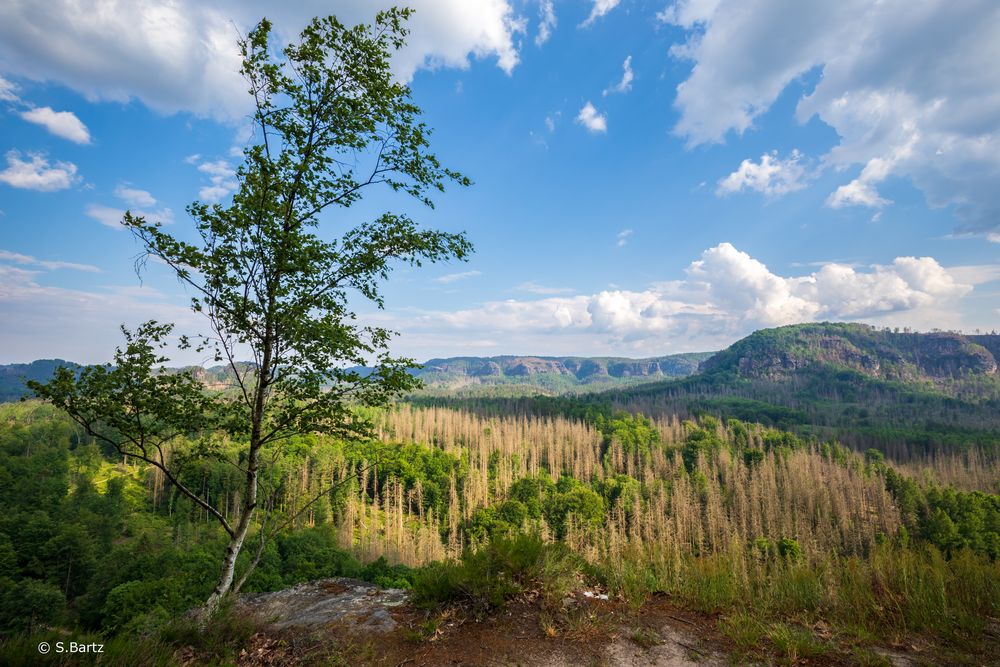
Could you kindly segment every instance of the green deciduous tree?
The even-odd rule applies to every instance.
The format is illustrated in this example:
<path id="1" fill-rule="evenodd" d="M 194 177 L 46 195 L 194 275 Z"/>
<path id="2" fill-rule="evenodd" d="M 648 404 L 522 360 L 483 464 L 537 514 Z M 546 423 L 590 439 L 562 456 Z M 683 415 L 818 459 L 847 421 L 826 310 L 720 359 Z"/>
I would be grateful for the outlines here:
<path id="1" fill-rule="evenodd" d="M 466 258 L 472 247 L 464 235 L 423 229 L 405 215 L 390 212 L 332 233 L 319 227 L 321 216 L 356 204 L 368 188 L 380 185 L 432 207 L 431 195 L 449 182 L 467 186 L 469 179 L 442 166 L 429 149 L 428 134 L 407 87 L 392 78 L 390 56 L 405 43 L 408 9 L 381 11 L 371 26 L 346 27 L 334 17 L 313 20 L 301 33 L 300 40 L 277 53 L 271 44 L 271 24 L 265 19 L 241 42 L 244 74 L 254 101 L 254 138 L 245 150 L 236 191 L 229 205 L 194 203 L 188 209 L 199 233 L 197 242 L 182 241 L 157 224 L 127 212 L 122 223 L 132 230 L 148 255 L 168 265 L 193 293 L 192 309 L 206 318 L 212 334 L 180 339 L 180 346 L 206 351 L 229 366 L 235 381 L 234 391 L 209 394 L 192 375 L 162 372 L 171 326 L 150 322 L 129 333 L 112 366 L 59 371 L 51 382 L 32 386 L 36 393 L 64 409 L 92 435 L 127 455 L 159 468 L 184 496 L 215 518 L 229 536 L 219 580 L 206 606 L 211 612 L 232 587 L 238 557 L 254 521 L 262 472 L 288 438 L 308 432 L 364 433 L 366 424 L 350 414 L 350 403 L 379 404 L 416 383 L 406 371 L 413 361 L 389 355 L 390 330 L 359 324 L 348 298 L 353 293 L 383 307 L 380 285 L 387 279 L 394 264 Z M 183 484 L 177 468 L 192 456 L 221 456 L 209 435 L 220 431 L 245 444 L 235 464 L 243 474 L 242 507 L 232 524 L 209 499 Z M 376 371 L 365 375 L 349 368 L 374 362 Z M 247 354 L 253 363 L 237 362 Z"/>

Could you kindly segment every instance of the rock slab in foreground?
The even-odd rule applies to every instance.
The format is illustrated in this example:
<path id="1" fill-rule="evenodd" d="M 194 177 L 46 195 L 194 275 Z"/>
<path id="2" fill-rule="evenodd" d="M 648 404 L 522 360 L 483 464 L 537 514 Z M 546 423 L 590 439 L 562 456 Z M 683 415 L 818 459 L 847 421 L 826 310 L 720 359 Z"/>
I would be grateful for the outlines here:
<path id="1" fill-rule="evenodd" d="M 315 628 L 332 624 L 343 625 L 354 632 L 391 632 L 397 625 L 389 610 L 408 602 L 408 592 L 398 589 L 382 589 L 370 583 L 346 578 L 332 578 L 305 583 L 280 591 L 245 596 L 239 604 L 242 608 L 261 617 L 275 629 L 298 628 Z"/>

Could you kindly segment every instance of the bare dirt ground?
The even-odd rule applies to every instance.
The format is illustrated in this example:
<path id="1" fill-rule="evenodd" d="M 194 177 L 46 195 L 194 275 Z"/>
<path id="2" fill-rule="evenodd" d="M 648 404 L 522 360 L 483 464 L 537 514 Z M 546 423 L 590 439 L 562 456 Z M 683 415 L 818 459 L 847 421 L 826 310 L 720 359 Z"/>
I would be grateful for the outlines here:
<path id="1" fill-rule="evenodd" d="M 769 664 L 820 665 L 998 665 L 1000 653 L 953 656 L 934 653 L 916 646 L 875 647 L 863 661 L 847 647 L 818 656 L 790 658 L 765 649 L 742 652 L 718 630 L 716 617 L 685 610 L 664 597 L 651 599 L 637 612 L 631 612 L 622 605 L 574 594 L 557 614 L 547 613 L 530 595 L 512 602 L 503 609 L 481 617 L 460 606 L 434 613 L 411 606 L 405 591 L 379 589 L 371 584 L 345 579 L 332 579 L 304 584 L 289 590 L 249 597 L 242 602 L 243 610 L 257 615 L 264 627 L 241 653 L 236 663 L 242 667 L 289 665 L 329 665 L 397 667 L 466 666 L 499 667 L 670 667 Z"/>

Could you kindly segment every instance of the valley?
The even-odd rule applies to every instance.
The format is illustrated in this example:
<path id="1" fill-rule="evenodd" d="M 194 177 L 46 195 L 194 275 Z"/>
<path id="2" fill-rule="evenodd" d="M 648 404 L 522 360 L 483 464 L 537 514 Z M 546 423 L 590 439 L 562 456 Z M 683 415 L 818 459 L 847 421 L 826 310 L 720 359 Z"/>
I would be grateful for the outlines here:
<path id="1" fill-rule="evenodd" d="M 852 325 L 804 325 L 757 333 L 708 358 L 687 378 L 574 395 L 534 395 L 533 375 L 522 375 L 516 396 L 421 391 L 387 409 L 356 409 L 355 417 L 371 422 L 375 439 L 357 441 L 314 434 L 285 447 L 262 491 L 266 506 L 258 525 L 283 522 L 281 531 L 246 554 L 244 595 L 331 577 L 351 577 L 410 592 L 396 635 L 412 634 L 416 653 L 429 656 L 457 618 L 501 624 L 509 604 L 534 618 L 538 640 L 598 636 L 607 643 L 665 600 L 680 614 L 697 614 L 711 650 L 732 660 L 878 664 L 888 653 L 919 661 L 977 660 L 989 648 L 1000 598 L 1000 452 L 993 339 L 934 334 L 896 334 Z M 221 548 L 219 528 L 153 469 L 116 456 L 51 409 L 33 400 L 0 406 L 2 549 L 8 579 L 0 623 L 11 632 L 66 624 L 123 637 L 140 636 L 197 604 L 211 586 L 211 554 Z M 169 456 L 190 459 L 182 473 L 231 522 L 239 519 L 239 469 L 226 462 L 236 452 L 223 440 L 199 457 L 197 441 L 176 441 Z M 218 639 L 219 644 L 188 648 L 203 661 L 243 646 Z M 607 595 L 609 607 L 565 606 L 587 589 Z M 346 644 L 323 645 L 322 654 L 357 652 L 369 640 L 354 638 Z M 663 630 L 652 628 L 648 641 L 655 647 Z M 898 415 L 919 414 L 923 419 L 908 424 Z M 463 369 L 488 361 L 462 359 Z"/>

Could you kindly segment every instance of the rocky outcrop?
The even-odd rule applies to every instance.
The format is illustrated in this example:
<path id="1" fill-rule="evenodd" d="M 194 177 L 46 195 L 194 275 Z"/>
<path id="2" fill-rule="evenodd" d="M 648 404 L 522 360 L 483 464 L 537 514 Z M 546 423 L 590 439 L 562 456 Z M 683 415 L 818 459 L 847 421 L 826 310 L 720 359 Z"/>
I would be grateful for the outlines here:
<path id="1" fill-rule="evenodd" d="M 934 377 L 956 377 L 967 374 L 981 374 L 992 375 L 997 373 L 998 367 L 996 358 L 987 348 L 961 335 L 944 333 L 929 334 L 921 338 L 920 343 L 914 355 L 914 362 L 925 374 Z"/>
<path id="2" fill-rule="evenodd" d="M 354 633 L 389 632 L 396 628 L 396 622 L 391 612 L 408 601 L 409 597 L 407 591 L 396 589 L 382 589 L 370 583 L 346 578 L 332 578 L 300 584 L 285 590 L 244 596 L 239 604 L 242 609 L 254 614 L 274 629 L 299 628 L 318 628 L 335 624 L 343 627 Z"/>

